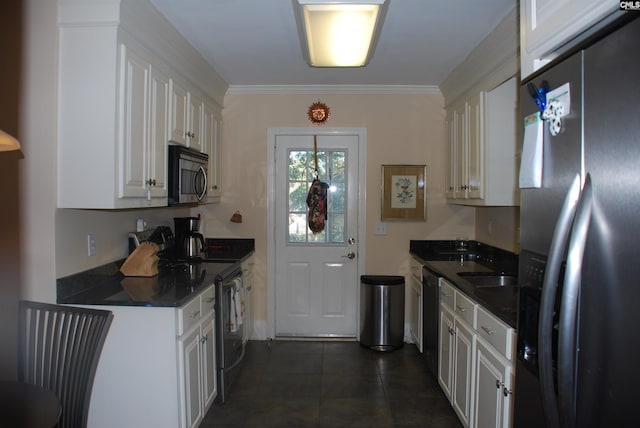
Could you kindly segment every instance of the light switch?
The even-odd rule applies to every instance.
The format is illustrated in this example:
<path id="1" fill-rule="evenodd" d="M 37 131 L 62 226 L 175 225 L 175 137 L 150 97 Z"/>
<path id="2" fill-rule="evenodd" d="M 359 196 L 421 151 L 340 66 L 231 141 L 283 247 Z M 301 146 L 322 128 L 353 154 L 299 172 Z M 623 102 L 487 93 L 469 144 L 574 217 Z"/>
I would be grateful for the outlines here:
<path id="1" fill-rule="evenodd" d="M 386 223 L 382 222 L 377 222 L 374 227 L 374 231 L 375 235 L 387 235 L 387 227 Z"/>

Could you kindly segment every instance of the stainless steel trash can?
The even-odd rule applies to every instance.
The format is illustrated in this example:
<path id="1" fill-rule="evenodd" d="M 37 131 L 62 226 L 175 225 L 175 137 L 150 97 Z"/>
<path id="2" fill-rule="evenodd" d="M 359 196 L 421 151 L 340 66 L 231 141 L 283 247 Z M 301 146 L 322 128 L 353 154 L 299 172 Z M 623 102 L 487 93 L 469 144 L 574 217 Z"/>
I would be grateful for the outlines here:
<path id="1" fill-rule="evenodd" d="M 360 345 L 379 351 L 390 351 L 403 346 L 404 331 L 405 281 L 404 276 L 374 275 L 361 275 L 360 304 Z"/>

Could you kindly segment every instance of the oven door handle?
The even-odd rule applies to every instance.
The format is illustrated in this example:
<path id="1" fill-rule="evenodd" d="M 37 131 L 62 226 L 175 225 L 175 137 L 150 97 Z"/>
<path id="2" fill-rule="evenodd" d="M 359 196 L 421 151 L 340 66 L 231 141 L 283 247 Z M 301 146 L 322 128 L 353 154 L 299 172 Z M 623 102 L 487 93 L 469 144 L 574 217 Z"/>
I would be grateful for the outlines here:
<path id="1" fill-rule="evenodd" d="M 577 204 L 580 194 L 581 176 L 577 173 L 565 197 L 561 211 L 557 219 L 549 252 L 548 263 L 545 270 L 542 291 L 538 324 L 538 356 L 540 383 L 543 407 L 548 428 L 555 428 L 559 427 L 559 419 L 557 399 L 555 394 L 552 362 L 553 318 L 558 281 L 565 250 L 575 213 Z"/>

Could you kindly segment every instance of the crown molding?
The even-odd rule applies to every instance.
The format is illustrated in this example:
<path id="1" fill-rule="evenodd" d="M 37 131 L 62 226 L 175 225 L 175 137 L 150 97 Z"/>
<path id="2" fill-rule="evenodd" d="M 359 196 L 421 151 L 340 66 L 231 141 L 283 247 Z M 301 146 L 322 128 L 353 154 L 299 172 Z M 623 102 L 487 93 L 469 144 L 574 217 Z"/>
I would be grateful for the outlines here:
<path id="1" fill-rule="evenodd" d="M 426 95 L 441 94 L 440 87 L 431 85 L 230 85 L 227 90 L 227 94 L 278 94 L 282 95 L 289 94 L 383 94 L 406 95 L 415 95 L 419 94 Z"/>

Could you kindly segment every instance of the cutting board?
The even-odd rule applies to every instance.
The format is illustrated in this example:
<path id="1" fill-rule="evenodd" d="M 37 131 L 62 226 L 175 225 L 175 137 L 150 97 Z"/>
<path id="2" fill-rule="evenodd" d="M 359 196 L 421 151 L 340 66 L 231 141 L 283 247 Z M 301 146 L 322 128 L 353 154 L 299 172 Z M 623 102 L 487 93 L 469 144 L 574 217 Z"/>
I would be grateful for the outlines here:
<path id="1" fill-rule="evenodd" d="M 157 254 L 159 250 L 158 244 L 153 243 L 141 243 L 129 256 L 121 267 L 120 272 L 126 276 L 145 277 L 151 277 L 158 274 L 158 258 Z"/>

